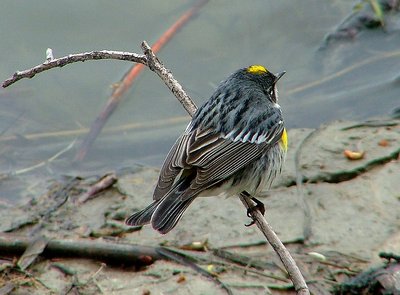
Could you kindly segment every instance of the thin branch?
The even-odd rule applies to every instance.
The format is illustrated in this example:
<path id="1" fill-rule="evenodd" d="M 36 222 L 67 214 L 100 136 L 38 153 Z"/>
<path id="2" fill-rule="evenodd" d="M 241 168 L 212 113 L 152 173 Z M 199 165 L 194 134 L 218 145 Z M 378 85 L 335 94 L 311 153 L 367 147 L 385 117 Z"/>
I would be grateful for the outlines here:
<path id="1" fill-rule="evenodd" d="M 251 268 L 255 268 L 259 270 L 263 270 L 267 268 L 267 264 L 263 261 L 259 261 L 258 258 L 252 258 L 248 256 L 237 254 L 239 253 L 233 253 L 226 250 L 219 248 L 218 248 L 211 250 L 214 255 L 219 257 L 237 264 Z"/>
<path id="2" fill-rule="evenodd" d="M 147 59 L 144 55 L 133 53 L 127 52 L 115 51 L 101 50 L 75 54 L 71 54 L 67 56 L 60 58 L 48 60 L 41 64 L 29 69 L 15 72 L 12 77 L 9 78 L 3 82 L 2 87 L 5 88 L 18 81 L 24 78 L 33 78 L 35 75 L 44 71 L 58 67 L 62 67 L 68 64 L 78 62 L 82 62 L 90 60 L 112 59 L 128 61 L 144 64 L 147 65 Z"/>
<path id="3" fill-rule="evenodd" d="M 169 249 L 164 247 L 157 248 L 157 252 L 161 257 L 165 257 L 169 260 L 174 261 L 180 264 L 187 266 L 191 268 L 195 271 L 206 277 L 211 280 L 214 281 L 224 289 L 226 290 L 228 295 L 233 295 L 233 294 L 229 287 L 221 281 L 214 275 L 207 270 L 199 266 L 195 263 L 194 263 L 178 252 L 174 251 L 173 249 Z"/>
<path id="4" fill-rule="evenodd" d="M 143 40 L 142 47 L 143 51 L 147 57 L 148 63 L 148 67 L 153 71 L 160 77 L 186 110 L 190 116 L 193 116 L 197 109 L 197 107 L 193 101 L 186 93 L 183 88 L 180 84 L 173 76 L 170 70 L 166 69 L 159 59 L 155 55 L 150 46 Z"/>
<path id="5" fill-rule="evenodd" d="M 294 260 L 286 248 L 275 233 L 262 214 L 257 210 L 250 210 L 251 216 L 257 225 L 260 230 L 264 235 L 275 251 L 278 255 L 288 273 L 289 276 L 297 293 L 303 295 L 310 294 L 306 283 L 301 273 Z M 252 208 L 254 205 L 250 199 L 242 195 L 239 196 L 246 209 Z"/>

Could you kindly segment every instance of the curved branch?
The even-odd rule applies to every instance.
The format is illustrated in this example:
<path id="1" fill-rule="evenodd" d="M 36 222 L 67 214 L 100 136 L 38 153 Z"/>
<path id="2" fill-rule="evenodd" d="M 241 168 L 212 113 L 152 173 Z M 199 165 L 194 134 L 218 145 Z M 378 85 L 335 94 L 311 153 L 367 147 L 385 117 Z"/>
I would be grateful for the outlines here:
<path id="1" fill-rule="evenodd" d="M 5 88 L 18 81 L 24 78 L 32 78 L 37 74 L 50 69 L 58 67 L 62 67 L 68 64 L 78 62 L 82 62 L 90 60 L 112 59 L 128 61 L 139 63 L 147 65 L 147 59 L 145 55 L 127 52 L 115 51 L 101 50 L 75 54 L 71 54 L 60 58 L 50 58 L 43 63 L 32 68 L 26 70 L 20 71 L 15 72 L 12 77 L 8 78 L 2 83 L 2 87 Z"/>

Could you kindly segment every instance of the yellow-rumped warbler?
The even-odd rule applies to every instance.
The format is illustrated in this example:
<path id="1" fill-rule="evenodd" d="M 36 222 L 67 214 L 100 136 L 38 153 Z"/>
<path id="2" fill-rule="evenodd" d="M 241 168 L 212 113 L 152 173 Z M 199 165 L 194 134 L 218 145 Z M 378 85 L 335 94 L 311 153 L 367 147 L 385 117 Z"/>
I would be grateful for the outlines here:
<path id="1" fill-rule="evenodd" d="M 261 65 L 253 65 L 235 72 L 220 84 L 210 99 L 197 110 L 185 131 L 174 144 L 166 158 L 160 172 L 158 182 L 153 195 L 153 203 L 146 208 L 132 215 L 126 220 L 127 224 L 136 226 L 151 223 L 153 228 L 164 234 L 173 229 L 182 216 L 184 212 L 196 197 L 241 194 L 252 199 L 263 214 L 264 208 L 263 204 L 254 197 L 266 186 L 270 186 L 273 180 L 281 170 L 285 158 L 287 147 L 287 135 L 284 125 L 281 109 L 277 102 L 278 98 L 276 84 L 285 72 L 274 75 Z"/>

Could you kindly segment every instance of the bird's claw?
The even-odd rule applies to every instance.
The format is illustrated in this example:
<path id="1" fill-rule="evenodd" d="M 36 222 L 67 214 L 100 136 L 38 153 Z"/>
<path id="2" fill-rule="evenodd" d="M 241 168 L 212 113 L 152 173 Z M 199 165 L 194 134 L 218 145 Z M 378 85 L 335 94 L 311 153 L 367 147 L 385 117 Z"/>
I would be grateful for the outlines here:
<path id="1" fill-rule="evenodd" d="M 257 204 L 247 209 L 247 215 L 248 217 L 253 219 L 249 224 L 245 224 L 246 227 L 248 227 L 254 224 L 255 224 L 255 220 L 252 215 L 252 211 L 253 213 L 256 209 L 257 210 L 264 216 L 265 212 L 265 206 L 262 202 L 257 199 L 253 197 L 251 199 Z"/>

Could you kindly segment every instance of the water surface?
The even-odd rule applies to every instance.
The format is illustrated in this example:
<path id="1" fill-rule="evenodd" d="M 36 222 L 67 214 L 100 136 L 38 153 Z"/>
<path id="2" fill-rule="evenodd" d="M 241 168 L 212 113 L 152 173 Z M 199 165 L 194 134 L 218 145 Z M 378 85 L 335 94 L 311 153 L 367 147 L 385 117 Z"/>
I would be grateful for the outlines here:
<path id="1" fill-rule="evenodd" d="M 256 63 L 265 65 L 272 71 L 288 71 L 279 84 L 280 100 L 288 128 L 317 127 L 322 123 L 340 119 L 361 120 L 374 116 L 389 114 L 392 109 L 399 106 L 400 41 L 395 18 L 390 30 L 376 30 L 364 31 L 351 41 L 339 43 L 324 51 L 318 51 L 326 34 L 332 31 L 352 10 L 354 2 L 346 0 L 329 1 L 307 0 L 295 5 L 293 1 L 210 1 L 190 23 L 184 27 L 160 53 L 160 57 L 199 105 L 210 96 L 218 83 L 237 68 Z M 117 82 L 131 65 L 120 61 L 91 61 L 45 72 L 29 80 L 25 79 L 6 89 L 0 90 L 0 173 L 11 173 L 31 167 L 47 160 L 77 140 L 72 148 L 52 162 L 40 167 L 2 181 L 0 199 L 19 199 L 18 188 L 26 189 L 28 183 L 44 182 L 63 174 L 75 175 L 96 174 L 134 165 L 138 163 L 158 167 L 178 135 L 184 130 L 189 118 L 170 92 L 154 73 L 145 70 L 106 125 L 107 130 L 100 135 L 85 160 L 78 163 L 71 163 L 85 131 L 105 104 L 111 92 L 113 83 Z M 152 44 L 194 1 L 109 1 L 85 2 L 79 1 L 57 2 L 45 0 L 39 1 L 19 1 L 3 0 L 0 11 L 0 80 L 4 80 L 15 71 L 28 68 L 44 61 L 46 48 L 52 48 L 56 57 L 85 51 L 107 49 L 141 53 L 140 44 L 143 39 Z"/>

